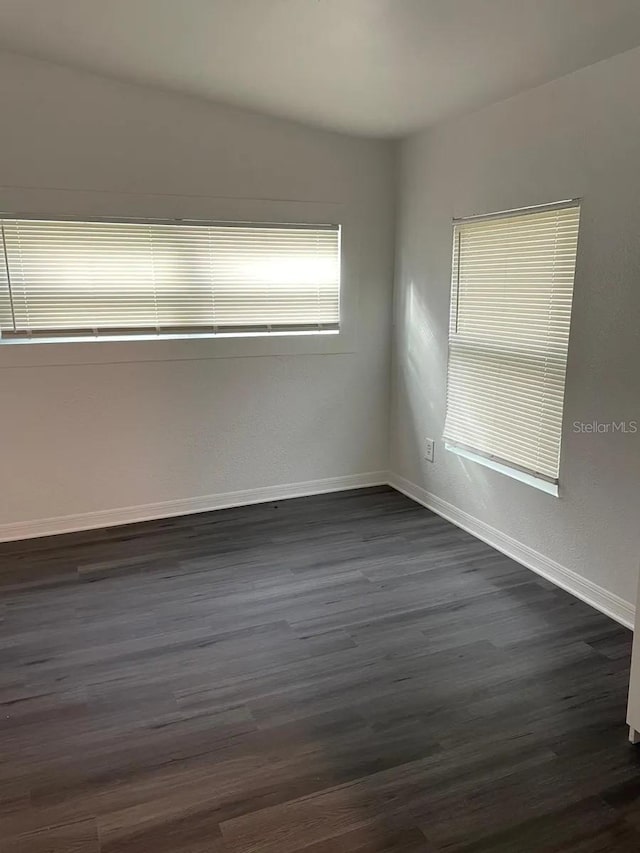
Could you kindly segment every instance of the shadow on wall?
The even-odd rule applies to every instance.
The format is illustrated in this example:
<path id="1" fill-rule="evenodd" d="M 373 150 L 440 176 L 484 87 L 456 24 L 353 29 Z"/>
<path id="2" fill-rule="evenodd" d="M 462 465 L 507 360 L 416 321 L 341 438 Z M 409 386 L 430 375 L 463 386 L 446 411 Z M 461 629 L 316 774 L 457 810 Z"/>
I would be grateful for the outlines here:
<path id="1" fill-rule="evenodd" d="M 440 473 L 444 472 L 450 485 L 449 500 L 455 503 L 471 490 L 478 507 L 488 507 L 489 499 L 486 471 L 476 463 L 445 451 L 442 439 L 446 410 L 446 383 L 448 352 L 448 323 L 438 316 L 438 306 L 429 304 L 412 278 L 408 283 L 401 307 L 398 335 L 400 349 L 398 379 L 398 409 L 395 414 L 397 431 L 395 460 L 402 474 L 408 462 L 410 474 L 408 478 L 429 492 L 439 460 L 432 464 L 424 459 L 423 448 L 425 437 L 433 438 L 437 443 L 438 455 L 446 453 L 446 463 L 440 463 Z M 446 469 L 453 475 L 454 468 L 460 469 L 464 477 L 447 476 Z"/>

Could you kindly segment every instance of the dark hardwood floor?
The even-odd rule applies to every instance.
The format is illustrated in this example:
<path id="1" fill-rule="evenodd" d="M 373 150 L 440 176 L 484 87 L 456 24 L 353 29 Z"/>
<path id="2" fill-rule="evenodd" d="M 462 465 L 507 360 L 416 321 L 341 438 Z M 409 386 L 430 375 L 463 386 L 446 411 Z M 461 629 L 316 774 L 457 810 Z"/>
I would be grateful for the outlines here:
<path id="1" fill-rule="evenodd" d="M 386 487 L 255 506 L 94 532 L 0 545 L 0 851 L 8 853 L 355 853 L 450 851 L 462 853 L 640 851 L 640 765 L 624 725 L 631 633 L 470 536 Z"/>

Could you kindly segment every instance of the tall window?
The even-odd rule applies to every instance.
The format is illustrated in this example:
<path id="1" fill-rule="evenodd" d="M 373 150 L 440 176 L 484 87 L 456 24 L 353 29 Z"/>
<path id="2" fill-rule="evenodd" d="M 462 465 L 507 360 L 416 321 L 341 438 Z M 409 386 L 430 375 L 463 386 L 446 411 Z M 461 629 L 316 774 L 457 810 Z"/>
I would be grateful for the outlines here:
<path id="1" fill-rule="evenodd" d="M 12 219 L 1 219 L 2 243 L 0 247 L 0 332 L 4 338 L 95 336 L 138 334 L 298 331 L 325 331 L 338 329 L 340 316 L 340 227 L 323 226 L 185 222 L 181 223 Z"/>
<path id="2" fill-rule="evenodd" d="M 566 367 L 580 212 L 576 201 L 546 207 L 457 221 L 454 225 L 452 289 L 450 323 L 447 410 L 444 437 L 455 448 L 460 448 L 553 484 L 558 483 Z"/>

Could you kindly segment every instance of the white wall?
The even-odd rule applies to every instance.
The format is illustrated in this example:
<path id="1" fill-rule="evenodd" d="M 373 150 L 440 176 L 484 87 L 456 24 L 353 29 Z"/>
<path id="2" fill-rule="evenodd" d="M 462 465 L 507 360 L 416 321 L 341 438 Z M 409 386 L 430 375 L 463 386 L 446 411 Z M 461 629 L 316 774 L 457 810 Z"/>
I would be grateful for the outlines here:
<path id="1" fill-rule="evenodd" d="M 573 421 L 640 420 L 640 87 L 640 50 L 635 50 L 407 140 L 401 154 L 397 256 L 396 348 L 394 372 L 391 469 L 442 500 L 628 602 L 635 601 L 640 533 L 638 513 L 640 477 L 640 435 L 574 435 Z M 445 412 L 447 339 L 451 260 L 451 218 L 571 198 L 583 197 L 581 225 L 568 370 L 559 500 L 445 450 L 441 441 Z M 421 442 L 425 436 L 438 439 L 434 464 L 422 461 Z"/>
<path id="2" fill-rule="evenodd" d="M 6 211 L 171 217 L 175 216 L 343 222 L 348 334 L 337 341 L 230 342 L 44 345 L 0 347 L 0 469 L 2 476 L 0 527 L 56 517 L 383 470 L 387 468 L 390 312 L 393 262 L 393 147 L 388 143 L 360 140 L 105 79 L 6 54 L 0 56 L 0 209 Z"/>

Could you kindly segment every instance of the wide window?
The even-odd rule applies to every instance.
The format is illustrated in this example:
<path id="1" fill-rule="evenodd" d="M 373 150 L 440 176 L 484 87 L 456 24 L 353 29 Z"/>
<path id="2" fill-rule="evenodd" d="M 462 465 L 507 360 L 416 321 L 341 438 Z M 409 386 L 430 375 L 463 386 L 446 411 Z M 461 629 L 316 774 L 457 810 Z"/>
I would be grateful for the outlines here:
<path id="1" fill-rule="evenodd" d="M 258 333 L 297 331 L 336 331 L 340 320 L 340 231 L 338 226 L 249 224 L 241 223 L 83 221 L 4 218 L 1 222 L 2 242 L 0 257 L 0 332 L 5 339 L 181 334 Z"/>
<path id="2" fill-rule="evenodd" d="M 551 484 L 558 483 L 566 368 L 580 211 L 576 201 L 454 222 L 453 269 L 449 345 L 447 412 L 444 436 L 454 450 L 467 451 Z"/>

